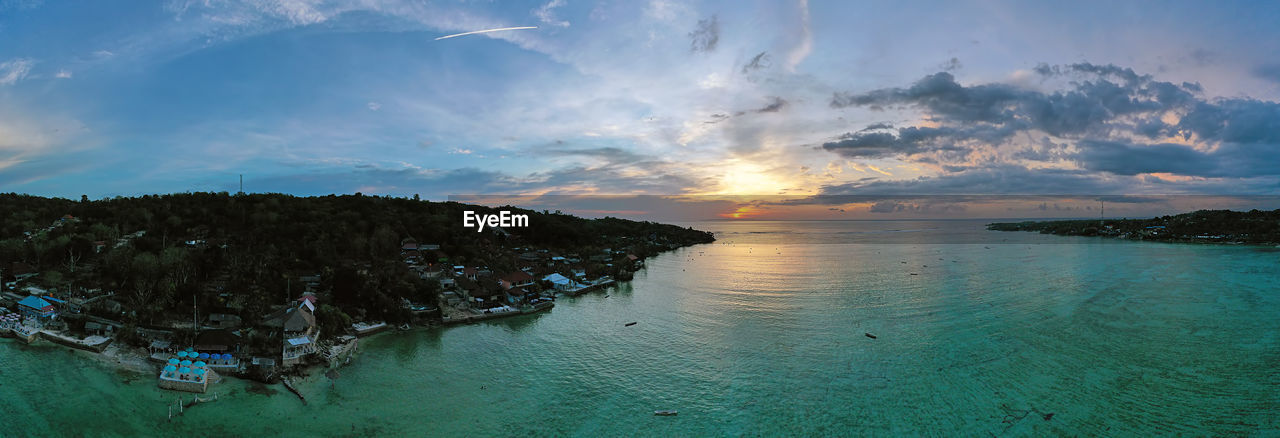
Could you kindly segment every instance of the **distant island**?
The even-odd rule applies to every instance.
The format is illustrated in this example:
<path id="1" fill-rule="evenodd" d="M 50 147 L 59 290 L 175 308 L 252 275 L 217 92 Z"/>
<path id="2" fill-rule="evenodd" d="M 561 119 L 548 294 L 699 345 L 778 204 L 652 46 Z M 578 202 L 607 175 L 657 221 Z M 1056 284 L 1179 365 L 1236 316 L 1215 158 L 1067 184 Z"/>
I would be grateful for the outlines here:
<path id="1" fill-rule="evenodd" d="M 1269 245 L 1280 244 L 1280 210 L 1262 211 L 1256 209 L 1246 212 L 1223 210 L 1204 210 L 1171 216 L 1165 216 L 1147 219 L 1091 219 L 1048 221 L 1029 221 L 1013 223 L 990 223 L 986 229 L 998 231 L 1034 231 L 1046 234 L 1073 236 L 1100 236 L 1126 239 L 1171 242 L 1194 242 Z"/>
<path id="2" fill-rule="evenodd" d="M 355 195 L 302 197 L 280 194 L 230 194 L 225 192 L 172 194 L 75 200 L 0 193 L 0 334 L 31 342 L 41 339 L 109 356 L 114 361 L 142 370 L 158 370 L 161 387 L 201 393 L 216 372 L 267 381 L 299 372 L 308 364 L 332 364 L 361 337 L 388 328 L 457 323 L 543 311 L 553 305 L 557 296 L 578 294 L 630 279 L 646 258 L 666 250 L 715 241 L 711 233 L 671 225 L 614 218 L 584 219 L 563 213 L 381 196 Z M 485 215 L 503 212 L 528 216 L 522 227 L 485 227 L 482 232 L 463 226 L 464 211 Z"/>

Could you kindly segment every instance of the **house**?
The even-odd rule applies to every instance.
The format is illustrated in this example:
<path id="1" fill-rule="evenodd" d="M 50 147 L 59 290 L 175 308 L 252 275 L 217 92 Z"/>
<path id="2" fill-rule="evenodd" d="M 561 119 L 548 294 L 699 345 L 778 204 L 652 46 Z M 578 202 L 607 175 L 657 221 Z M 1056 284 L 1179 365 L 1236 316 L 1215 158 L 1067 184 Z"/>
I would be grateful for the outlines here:
<path id="1" fill-rule="evenodd" d="M 534 277 L 528 273 L 523 271 L 514 271 L 503 276 L 499 281 L 499 283 L 503 290 L 508 290 L 519 287 L 529 286 L 534 284 Z"/>
<path id="2" fill-rule="evenodd" d="M 418 251 L 437 251 L 440 249 L 440 245 L 436 244 L 421 244 L 417 246 Z"/>
<path id="3" fill-rule="evenodd" d="M 531 294 L 526 288 L 513 288 L 506 291 L 508 302 L 509 304 L 518 305 L 527 301 Z"/>
<path id="4" fill-rule="evenodd" d="M 403 243 L 401 250 L 404 252 L 415 252 L 419 250 L 419 246 L 413 242 Z"/>
<path id="5" fill-rule="evenodd" d="M 502 294 L 502 290 L 496 283 L 492 284 L 478 283 L 466 278 L 458 279 L 458 284 L 459 288 L 465 291 L 470 297 L 479 301 L 491 301 Z"/>
<path id="6" fill-rule="evenodd" d="M 476 267 L 465 267 L 462 271 L 462 275 L 471 280 L 477 280 L 477 276 L 478 272 Z"/>
<path id="7" fill-rule="evenodd" d="M 551 282 L 556 290 L 563 291 L 570 291 L 576 288 L 576 282 L 557 273 L 553 273 L 544 277 L 542 280 Z"/>
<path id="8" fill-rule="evenodd" d="M 318 301 L 318 299 L 314 294 L 310 292 L 306 292 L 297 299 L 296 301 L 300 303 L 303 302 L 308 302 L 313 311 Z"/>
<path id="9" fill-rule="evenodd" d="M 38 320 L 50 320 L 56 317 L 56 313 L 53 304 L 39 297 L 33 295 L 22 299 L 18 303 L 19 312 L 25 317 Z"/>
<path id="10" fill-rule="evenodd" d="M 148 351 L 152 354 L 174 353 L 172 345 L 169 341 L 163 340 L 153 340 L 148 347 Z"/>
<path id="11" fill-rule="evenodd" d="M 309 295 L 299 298 L 298 304 L 273 313 L 263 319 L 264 325 L 281 328 L 283 332 L 282 366 L 289 366 L 301 363 L 305 357 L 317 351 L 316 343 L 319 336 L 319 332 L 313 312 L 315 311 L 313 296 Z"/>
<path id="12" fill-rule="evenodd" d="M 110 336 L 113 332 L 113 327 L 110 325 L 102 324 L 90 321 L 85 323 L 84 328 L 85 333 L 92 335 L 105 336 Z"/>
<path id="13" fill-rule="evenodd" d="M 207 325 L 211 327 L 217 328 L 234 329 L 239 327 L 243 320 L 238 316 L 233 314 L 217 313 L 209 314 Z"/>

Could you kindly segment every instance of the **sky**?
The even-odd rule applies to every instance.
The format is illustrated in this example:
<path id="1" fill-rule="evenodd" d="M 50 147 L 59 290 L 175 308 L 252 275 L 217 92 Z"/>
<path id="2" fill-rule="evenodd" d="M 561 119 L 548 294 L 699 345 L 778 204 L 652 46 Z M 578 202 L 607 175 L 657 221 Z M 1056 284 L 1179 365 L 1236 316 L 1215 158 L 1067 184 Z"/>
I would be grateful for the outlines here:
<path id="1" fill-rule="evenodd" d="M 0 191 L 79 199 L 195 191 L 237 191 L 243 174 L 245 191 L 314 195 L 356 193 L 443 199 L 484 199 L 466 195 L 510 195 L 522 205 L 637 217 L 701 206 L 683 217 L 773 218 L 1014 217 L 1088 217 L 1108 199 L 1107 211 L 1138 216 L 1212 207 L 1280 209 L 1280 26 L 1280 4 L 1272 2 L 1041 2 L 575 1 L 265 1 L 75 2 L 0 0 Z M 457 33 L 505 27 L 537 27 L 439 39 Z"/>

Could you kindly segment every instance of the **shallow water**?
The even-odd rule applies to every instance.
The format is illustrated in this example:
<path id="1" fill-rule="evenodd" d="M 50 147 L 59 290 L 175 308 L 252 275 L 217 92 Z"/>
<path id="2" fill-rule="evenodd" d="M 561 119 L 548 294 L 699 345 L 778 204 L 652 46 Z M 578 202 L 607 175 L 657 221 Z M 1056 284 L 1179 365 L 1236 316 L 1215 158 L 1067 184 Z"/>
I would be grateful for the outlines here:
<path id="1" fill-rule="evenodd" d="M 333 381 L 318 374 L 299 386 L 309 400 L 305 406 L 280 386 L 264 387 L 232 379 L 212 387 L 221 398 L 168 422 L 165 406 L 180 394 L 156 389 L 153 377 L 113 371 L 79 354 L 45 343 L 29 346 L 0 339 L 0 416 L 16 435 L 267 434 L 485 436 L 987 435 L 1280 434 L 1280 339 L 1280 252 L 1273 248 L 1148 243 L 984 231 L 978 221 L 940 223 L 692 223 L 717 232 L 723 242 L 687 248 L 652 258 L 631 283 L 577 298 L 562 298 L 550 312 L 472 325 L 388 334 L 362 340 L 360 356 Z M 653 417 L 656 409 L 679 409 L 677 417 Z M 948 244 L 938 235 L 967 236 Z"/>

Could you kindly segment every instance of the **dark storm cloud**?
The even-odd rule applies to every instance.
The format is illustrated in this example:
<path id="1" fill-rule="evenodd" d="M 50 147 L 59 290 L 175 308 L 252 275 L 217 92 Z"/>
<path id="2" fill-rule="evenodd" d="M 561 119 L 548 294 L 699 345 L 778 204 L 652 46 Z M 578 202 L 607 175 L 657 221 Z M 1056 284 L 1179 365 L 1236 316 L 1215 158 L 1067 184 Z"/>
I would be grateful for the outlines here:
<path id="1" fill-rule="evenodd" d="M 1131 175 L 1158 173 L 1218 178 L 1280 176 L 1280 150 L 1280 103 L 1243 98 L 1203 99 L 1199 84 L 1164 82 L 1119 66 L 1082 63 L 1066 65 L 1038 65 L 1033 71 L 1047 79 L 1061 77 L 1071 80 L 1064 90 L 1045 92 L 1002 83 L 962 85 L 948 72 L 929 75 L 904 88 L 886 88 L 860 93 L 836 93 L 829 104 L 834 108 L 863 107 L 875 110 L 910 108 L 922 110 L 933 125 L 926 127 L 899 127 L 877 124 L 837 136 L 821 148 L 852 158 L 902 157 L 918 162 L 938 165 L 945 173 L 958 173 L 946 183 L 986 187 L 982 178 L 993 174 L 972 173 L 973 162 L 964 162 L 972 152 L 998 145 L 1011 145 L 1008 157 L 1048 163 L 1075 162 L 1083 174 L 1055 174 L 1046 169 L 1026 172 L 1000 168 L 997 172 L 1018 172 L 1033 188 L 1041 181 L 1055 184 L 1098 180 L 1098 174 Z M 1196 146 L 1171 144 L 1169 137 L 1179 137 Z M 913 186 L 928 187 L 935 181 L 916 181 Z M 1176 123 L 1167 123 L 1169 114 L 1175 116 Z"/>
<path id="2" fill-rule="evenodd" d="M 1122 194 L 1128 186 L 1128 179 L 1112 178 L 1098 178 L 1091 172 L 1083 170 L 1053 169 L 1031 169 L 1014 165 L 1001 165 L 990 167 L 969 169 L 939 176 L 924 176 L 912 179 L 898 180 L 874 180 L 822 186 L 819 197 L 862 196 L 968 195 L 979 199 L 992 195 L 1019 195 L 1036 194 L 1055 195 L 1075 193 L 1098 194 Z"/>
<path id="3" fill-rule="evenodd" d="M 688 34 L 691 41 L 691 51 L 696 52 L 711 52 L 715 50 L 719 39 L 719 26 L 717 16 L 714 15 L 708 19 L 699 20 L 695 29 Z"/>
<path id="4" fill-rule="evenodd" d="M 902 202 L 890 200 L 875 202 L 867 209 L 870 213 L 944 213 L 965 211 L 965 206 L 954 203 L 936 203 Z"/>
<path id="5" fill-rule="evenodd" d="M 952 151 L 963 152 L 967 149 L 961 145 L 966 142 L 978 141 L 984 144 L 993 144 L 1002 142 L 1017 131 L 1006 127 L 995 126 L 943 127 L 910 127 L 895 129 L 886 124 L 872 124 L 857 132 L 843 134 L 833 141 L 825 143 L 820 147 L 826 150 L 839 153 L 847 157 L 879 157 L 897 155 L 911 155 L 934 151 Z"/>
<path id="6" fill-rule="evenodd" d="M 1188 146 L 1177 144 L 1161 144 L 1138 146 L 1118 142 L 1098 141 L 1089 140 L 1080 143 L 1081 151 L 1075 158 L 1078 164 L 1087 169 L 1112 173 L 1119 175 L 1136 175 L 1146 173 L 1169 173 L 1199 176 L 1216 176 L 1219 167 L 1216 160 Z"/>

